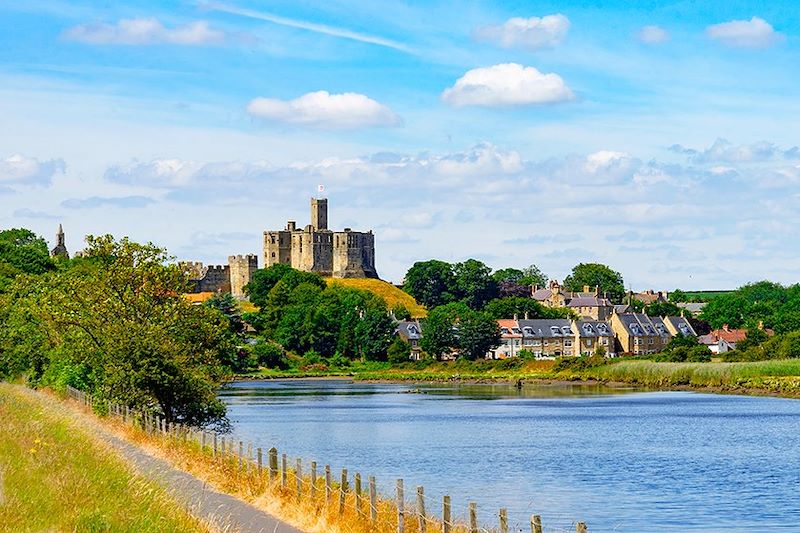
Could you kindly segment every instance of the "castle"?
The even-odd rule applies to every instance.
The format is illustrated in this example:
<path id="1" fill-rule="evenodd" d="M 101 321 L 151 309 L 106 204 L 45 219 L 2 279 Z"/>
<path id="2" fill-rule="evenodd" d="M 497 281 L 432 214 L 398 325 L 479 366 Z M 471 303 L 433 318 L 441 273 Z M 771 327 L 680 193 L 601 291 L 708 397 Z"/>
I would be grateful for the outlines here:
<path id="1" fill-rule="evenodd" d="M 342 231 L 332 231 L 328 229 L 328 199 L 311 198 L 311 223 L 302 229 L 298 229 L 295 221 L 288 221 L 286 228 L 282 230 L 264 232 L 263 255 L 264 268 L 277 264 L 286 264 L 298 270 L 314 272 L 326 277 L 343 278 L 379 278 L 375 266 L 375 244 L 373 231 L 359 232 L 346 228 Z"/>
<path id="2" fill-rule="evenodd" d="M 375 266 L 374 234 L 370 231 L 359 232 L 346 228 L 342 231 L 332 231 L 328 229 L 328 200 L 311 198 L 311 223 L 301 230 L 297 228 L 295 221 L 289 221 L 285 230 L 264 231 L 263 252 L 263 268 L 278 264 L 286 264 L 298 270 L 314 272 L 326 277 L 345 278 L 378 278 Z M 180 262 L 181 267 L 188 273 L 192 284 L 191 293 L 211 292 L 230 292 L 234 297 L 245 298 L 244 287 L 258 268 L 258 257 L 254 255 L 228 256 L 228 265 L 205 265 L 200 262 Z"/>
<path id="3" fill-rule="evenodd" d="M 253 274 L 258 268 L 258 256 L 252 255 L 242 255 L 228 256 L 228 265 L 205 265 L 201 262 L 180 262 L 181 267 L 188 273 L 192 285 L 191 292 L 195 293 L 208 292 L 229 292 L 236 298 L 245 298 L 244 286 L 250 281 Z"/>

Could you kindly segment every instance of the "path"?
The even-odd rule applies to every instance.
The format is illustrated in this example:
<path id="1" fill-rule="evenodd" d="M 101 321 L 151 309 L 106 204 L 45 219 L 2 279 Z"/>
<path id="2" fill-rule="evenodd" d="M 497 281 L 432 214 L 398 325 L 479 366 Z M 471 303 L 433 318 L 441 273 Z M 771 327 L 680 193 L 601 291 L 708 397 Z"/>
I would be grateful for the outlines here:
<path id="1" fill-rule="evenodd" d="M 77 422 L 83 425 L 118 452 L 122 458 L 132 466 L 136 473 L 159 484 L 180 504 L 184 505 L 191 514 L 211 524 L 228 533 L 303 533 L 302 531 L 233 496 L 218 492 L 205 482 L 191 474 L 175 468 L 164 460 L 151 456 L 140 448 L 117 436 L 90 417 L 79 416 Z M 41 394 L 30 389 L 24 388 L 30 394 Z M 53 398 L 47 398 L 48 403 L 54 404 Z M 76 413 L 70 408 L 74 420 Z"/>

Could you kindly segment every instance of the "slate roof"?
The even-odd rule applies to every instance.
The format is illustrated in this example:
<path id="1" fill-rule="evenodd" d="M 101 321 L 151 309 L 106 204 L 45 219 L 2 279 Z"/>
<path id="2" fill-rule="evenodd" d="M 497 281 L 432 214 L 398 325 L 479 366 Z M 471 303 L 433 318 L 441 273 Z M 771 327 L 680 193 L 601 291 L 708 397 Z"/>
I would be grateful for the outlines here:
<path id="1" fill-rule="evenodd" d="M 602 321 L 584 320 L 577 321 L 578 332 L 581 337 L 613 337 L 613 333 L 612 329 L 608 323 Z"/>
<path id="2" fill-rule="evenodd" d="M 397 333 L 405 339 L 409 340 L 416 339 L 416 340 L 421 339 L 422 333 L 422 329 L 419 323 L 414 321 L 401 321 L 397 323 Z"/>
<path id="3" fill-rule="evenodd" d="M 665 318 L 666 323 L 667 322 L 674 327 L 673 328 L 685 336 L 697 336 L 696 332 L 688 321 L 683 317 L 669 316 Z"/>
<path id="4" fill-rule="evenodd" d="M 523 337 L 529 338 L 558 337 L 573 336 L 574 332 L 571 327 L 571 321 L 568 319 L 532 319 L 524 320 L 517 320 L 522 331 Z"/>
<path id="5" fill-rule="evenodd" d="M 607 299 L 592 296 L 590 297 L 577 297 L 572 299 L 569 303 L 567 307 L 573 308 L 574 307 L 607 307 L 612 305 Z"/>
<path id="6" fill-rule="evenodd" d="M 544 288 L 536 290 L 532 294 L 532 298 L 541 301 L 547 300 L 552 295 L 552 291 L 548 288 Z"/>

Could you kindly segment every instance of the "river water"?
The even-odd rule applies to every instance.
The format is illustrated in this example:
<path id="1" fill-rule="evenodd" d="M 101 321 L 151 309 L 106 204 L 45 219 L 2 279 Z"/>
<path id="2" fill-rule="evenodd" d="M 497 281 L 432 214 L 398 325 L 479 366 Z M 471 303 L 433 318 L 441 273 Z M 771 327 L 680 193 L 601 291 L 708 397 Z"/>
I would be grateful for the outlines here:
<path id="1" fill-rule="evenodd" d="M 529 531 L 529 515 L 542 514 L 545 531 L 574 531 L 573 522 L 586 521 L 590 532 L 711 531 L 800 531 L 800 401 L 776 398 L 715 395 L 686 392 L 651 392 L 588 386 L 527 385 L 520 391 L 510 385 L 437 385 L 369 384 L 335 380 L 294 381 L 238 382 L 221 392 L 237 436 L 265 449 L 275 445 L 281 453 L 341 469 L 376 476 L 383 493 L 392 494 L 395 479 L 404 478 L 407 496 L 413 496 L 416 485 L 424 485 L 428 509 L 438 513 L 444 493 L 452 497 L 454 514 L 464 518 L 469 500 L 477 502 L 480 522 L 495 526 L 498 508 L 508 507 L 511 530 Z"/>

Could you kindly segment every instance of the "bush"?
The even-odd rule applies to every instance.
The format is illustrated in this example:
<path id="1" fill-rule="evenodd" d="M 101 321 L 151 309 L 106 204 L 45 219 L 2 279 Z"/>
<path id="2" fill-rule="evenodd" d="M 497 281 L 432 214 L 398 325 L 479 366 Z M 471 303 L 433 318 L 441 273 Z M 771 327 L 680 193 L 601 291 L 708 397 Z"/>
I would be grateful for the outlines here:
<path id="1" fill-rule="evenodd" d="M 252 352 L 256 359 L 259 365 L 269 368 L 275 368 L 283 370 L 287 369 L 289 366 L 286 356 L 285 350 L 279 344 L 269 341 L 262 341 L 252 347 Z"/>
<path id="2" fill-rule="evenodd" d="M 405 363 L 410 360 L 411 350 L 410 344 L 397 336 L 389 347 L 387 352 L 388 362 L 394 365 Z"/>
<path id="3" fill-rule="evenodd" d="M 557 358 L 554 366 L 553 367 L 553 372 L 559 372 L 567 370 L 578 371 L 590 368 L 602 366 L 608 363 L 606 357 L 595 355 L 590 356 L 570 357 L 565 357 Z"/>
<path id="4" fill-rule="evenodd" d="M 333 356 L 327 359 L 327 364 L 330 368 L 334 368 L 345 369 L 350 367 L 351 361 L 346 357 L 337 351 Z"/>

